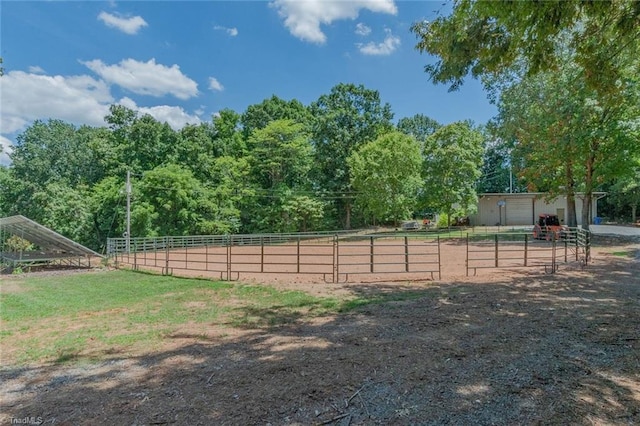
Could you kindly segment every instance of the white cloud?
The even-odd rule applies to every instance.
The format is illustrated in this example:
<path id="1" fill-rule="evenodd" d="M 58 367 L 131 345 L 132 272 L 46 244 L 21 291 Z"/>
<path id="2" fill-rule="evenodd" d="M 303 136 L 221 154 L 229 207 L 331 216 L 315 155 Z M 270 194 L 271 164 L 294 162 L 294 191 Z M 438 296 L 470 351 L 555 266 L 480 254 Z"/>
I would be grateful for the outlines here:
<path id="1" fill-rule="evenodd" d="M 124 17 L 119 16 L 102 11 L 98 16 L 98 20 L 102 21 L 109 27 L 115 28 L 127 34 L 134 35 L 143 27 L 148 26 L 147 22 L 140 16 Z"/>
<path id="2" fill-rule="evenodd" d="M 23 130 L 35 120 L 59 119 L 77 125 L 105 126 L 104 117 L 109 114 L 109 106 L 115 102 L 106 82 L 87 75 L 71 76 L 51 76 L 28 73 L 21 71 L 10 71 L 0 79 L 0 112 L 0 144 L 5 148 L 0 156 L 0 164 L 8 164 L 10 160 L 6 152 L 11 150 L 11 135 Z M 182 107 L 165 105 L 146 107 L 138 107 L 134 101 L 125 97 L 119 103 L 141 113 L 147 113 L 162 122 L 167 122 L 173 129 L 179 129 L 188 123 L 199 124 L 201 120 L 198 113 L 194 115 L 186 112 Z"/>
<path id="3" fill-rule="evenodd" d="M 366 25 L 362 23 L 358 23 L 356 26 L 355 34 L 362 36 L 366 36 L 370 34 L 372 30 L 371 29 L 371 28 Z"/>
<path id="4" fill-rule="evenodd" d="M 234 37 L 238 35 L 238 31 L 236 27 L 231 28 L 222 26 L 214 26 L 215 31 L 216 30 L 225 31 L 229 36 Z"/>
<path id="5" fill-rule="evenodd" d="M 196 115 L 191 115 L 184 111 L 182 107 L 164 105 L 149 107 L 139 107 L 132 99 L 125 97 L 118 102 L 119 104 L 143 114 L 149 114 L 157 120 L 161 122 L 167 122 L 173 129 L 177 130 L 183 127 L 187 124 L 197 124 L 201 123 L 201 119 Z"/>
<path id="6" fill-rule="evenodd" d="M 39 66 L 29 66 L 28 70 L 29 70 L 30 73 L 37 74 L 43 74 L 46 72 Z"/>
<path id="7" fill-rule="evenodd" d="M 386 30 L 387 35 L 382 43 L 377 43 L 372 42 L 365 44 L 357 44 L 359 50 L 362 54 L 369 55 L 373 55 L 382 56 L 389 55 L 395 51 L 400 45 L 401 41 L 399 37 L 392 34 L 390 30 Z"/>
<path id="8" fill-rule="evenodd" d="M 209 88 L 214 91 L 223 91 L 224 89 L 223 85 L 214 77 L 210 77 L 209 80 Z"/>
<path id="9" fill-rule="evenodd" d="M 108 106 L 113 100 L 108 87 L 103 81 L 94 79 L 89 76 L 50 76 L 28 73 L 21 71 L 11 71 L 0 78 L 0 90 L 2 94 L 0 101 L 0 108 L 2 112 L 0 119 L 0 124 L 3 134 L 9 134 L 21 130 L 33 120 L 53 118 L 60 119 L 76 124 L 104 125 L 103 117 L 108 114 Z"/>
<path id="10" fill-rule="evenodd" d="M 360 10 L 365 9 L 377 13 L 397 14 L 397 9 L 393 0 L 351 0 L 347 1 L 333 0 L 274 0 L 270 5 L 278 10 L 279 15 L 285 20 L 285 25 L 293 35 L 305 41 L 321 44 L 326 41 L 326 36 L 320 28 L 320 24 L 330 24 L 334 21 L 345 19 L 354 19 L 358 17 Z"/>
<path id="11" fill-rule="evenodd" d="M 5 137 L 0 135 L 0 165 L 9 165 L 11 162 L 11 158 L 10 160 L 9 155 L 14 150 L 12 149 L 13 145 L 11 141 Z"/>
<path id="12" fill-rule="evenodd" d="M 170 94 L 180 99 L 185 100 L 198 95 L 197 83 L 182 73 L 179 66 L 175 64 L 169 67 L 156 63 L 154 58 L 145 63 L 131 59 L 126 59 L 115 65 L 107 65 L 97 59 L 91 61 L 81 62 L 110 84 L 115 84 L 137 94 L 160 97 Z"/>

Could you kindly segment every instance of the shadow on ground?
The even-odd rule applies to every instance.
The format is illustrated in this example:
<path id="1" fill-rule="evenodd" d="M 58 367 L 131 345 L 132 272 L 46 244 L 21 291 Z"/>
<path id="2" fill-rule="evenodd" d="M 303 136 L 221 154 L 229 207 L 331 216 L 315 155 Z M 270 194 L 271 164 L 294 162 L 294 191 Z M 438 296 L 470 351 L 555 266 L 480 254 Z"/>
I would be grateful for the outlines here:
<path id="1" fill-rule="evenodd" d="M 67 425 L 124 424 L 273 424 L 434 424 L 640 424 L 640 264 L 632 259 L 610 259 L 582 271 L 562 271 L 556 275 L 532 274 L 491 283 L 465 282 L 437 284 L 425 290 L 398 289 L 397 284 L 352 285 L 354 293 L 378 297 L 378 301 L 340 315 L 310 320 L 276 309 L 246 311 L 247 315 L 264 319 L 264 323 L 281 325 L 244 330 L 235 335 L 211 337 L 186 332 L 167 336 L 173 348 L 136 357 L 126 355 L 98 363 L 85 362 L 28 368 L 4 368 L 1 373 L 3 421 L 40 416 L 45 424 Z"/>

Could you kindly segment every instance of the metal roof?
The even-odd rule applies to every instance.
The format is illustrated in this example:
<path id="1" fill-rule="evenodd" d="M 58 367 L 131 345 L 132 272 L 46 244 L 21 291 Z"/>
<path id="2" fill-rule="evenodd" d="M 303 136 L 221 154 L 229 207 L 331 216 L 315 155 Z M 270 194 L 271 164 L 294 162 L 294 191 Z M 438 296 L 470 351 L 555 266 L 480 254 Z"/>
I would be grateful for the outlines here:
<path id="1" fill-rule="evenodd" d="M 63 253 L 72 256 L 102 256 L 94 251 L 65 237 L 46 227 L 32 220 L 20 215 L 15 216 L 0 218 L 0 230 L 16 235 L 38 246 L 43 250 L 55 253 Z"/>

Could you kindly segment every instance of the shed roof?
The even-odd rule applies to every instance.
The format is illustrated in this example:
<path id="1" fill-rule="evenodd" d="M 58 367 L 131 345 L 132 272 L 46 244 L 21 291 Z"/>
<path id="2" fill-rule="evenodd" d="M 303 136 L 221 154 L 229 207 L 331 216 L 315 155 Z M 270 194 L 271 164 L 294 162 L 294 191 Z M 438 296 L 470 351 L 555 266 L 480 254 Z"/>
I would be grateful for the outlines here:
<path id="1" fill-rule="evenodd" d="M 38 246 L 43 250 L 53 253 L 64 254 L 71 256 L 97 256 L 101 257 L 101 255 L 94 251 L 61 235 L 54 231 L 36 222 L 21 215 L 17 215 L 3 218 L 0 218 L 0 230 L 16 235 Z"/>
<path id="2" fill-rule="evenodd" d="M 505 198 L 532 198 L 541 199 L 549 196 L 549 193 L 543 192 L 521 192 L 519 193 L 482 193 L 478 194 L 480 198 L 498 197 Z M 602 198 L 608 194 L 607 192 L 593 191 L 592 194 L 595 198 L 599 199 Z M 584 193 L 580 192 L 575 193 L 576 198 L 581 199 L 584 197 Z M 561 193 L 555 197 L 562 196 Z"/>

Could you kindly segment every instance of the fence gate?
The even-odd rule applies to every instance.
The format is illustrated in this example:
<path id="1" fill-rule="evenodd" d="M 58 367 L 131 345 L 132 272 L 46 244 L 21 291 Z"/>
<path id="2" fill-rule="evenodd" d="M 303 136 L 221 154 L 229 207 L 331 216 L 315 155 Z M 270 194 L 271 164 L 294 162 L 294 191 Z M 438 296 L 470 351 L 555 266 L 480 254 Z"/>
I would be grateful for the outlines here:
<path id="1" fill-rule="evenodd" d="M 586 266 L 590 259 L 590 231 L 579 228 L 571 228 L 541 240 L 534 239 L 531 233 L 498 233 L 491 235 L 479 235 L 467 234 L 466 241 L 466 263 L 467 275 L 476 275 L 478 269 L 491 269 L 529 267 L 543 267 L 548 272 L 555 273 L 558 269 L 559 265 L 576 262 Z"/>

